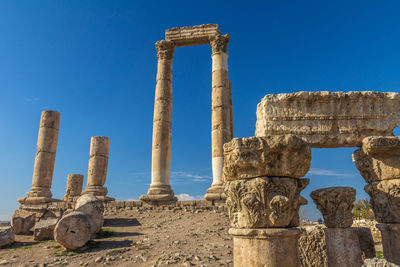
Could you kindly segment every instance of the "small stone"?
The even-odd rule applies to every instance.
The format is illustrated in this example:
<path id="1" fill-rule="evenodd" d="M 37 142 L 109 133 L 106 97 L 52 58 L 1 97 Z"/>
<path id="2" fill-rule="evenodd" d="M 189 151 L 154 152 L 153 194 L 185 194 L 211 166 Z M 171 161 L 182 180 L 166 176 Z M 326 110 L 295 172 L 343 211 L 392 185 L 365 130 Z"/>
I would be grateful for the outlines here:
<path id="1" fill-rule="evenodd" d="M 9 263 L 7 260 L 1 260 L 0 263 L 0 265 L 5 265 Z"/>
<path id="2" fill-rule="evenodd" d="M 96 263 L 98 263 L 102 261 L 103 259 L 103 258 L 101 255 L 99 258 L 98 256 L 95 260 Z"/>

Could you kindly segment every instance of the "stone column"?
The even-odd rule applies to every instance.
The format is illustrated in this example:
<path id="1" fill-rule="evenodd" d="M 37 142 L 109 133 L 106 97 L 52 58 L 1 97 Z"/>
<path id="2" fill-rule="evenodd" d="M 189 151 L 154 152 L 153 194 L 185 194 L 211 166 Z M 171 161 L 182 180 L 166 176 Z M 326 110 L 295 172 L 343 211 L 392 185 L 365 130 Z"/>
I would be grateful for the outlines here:
<path id="1" fill-rule="evenodd" d="M 175 45 L 173 41 L 160 40 L 156 43 L 158 66 L 154 108 L 153 133 L 152 156 L 152 163 L 151 184 L 147 194 L 140 197 L 141 200 L 147 202 L 173 202 L 177 200 L 170 185 L 171 142 L 172 116 L 172 68 L 173 54 L 175 49 Z"/>
<path id="2" fill-rule="evenodd" d="M 51 187 L 55 162 L 57 146 L 60 121 L 60 113 L 56 111 L 43 111 L 41 115 L 40 125 L 37 144 L 37 152 L 35 158 L 32 186 L 31 190 L 27 193 L 27 197 L 17 200 L 22 204 L 38 204 L 51 202 L 56 200 L 52 199 Z"/>
<path id="3" fill-rule="evenodd" d="M 231 228 L 228 232 L 233 235 L 234 249 L 234 266 L 256 267 L 260 266 L 279 267 L 295 267 L 299 266 L 298 240 L 299 230 L 295 228 L 299 225 L 299 206 L 308 203 L 299 193 L 308 185 L 309 179 L 300 177 L 305 175 L 310 168 L 311 154 L 310 147 L 302 140 L 294 136 L 270 136 L 266 137 L 236 138 L 224 145 L 224 169 L 226 204 L 229 214 Z"/>
<path id="4" fill-rule="evenodd" d="M 83 184 L 84 175 L 80 174 L 68 174 L 67 182 L 67 186 L 66 193 L 63 199 L 66 202 L 73 202 L 81 195 Z"/>
<path id="5" fill-rule="evenodd" d="M 90 194 L 95 196 L 99 199 L 105 201 L 110 201 L 115 199 L 106 196 L 108 192 L 107 188 L 104 185 L 106 181 L 107 173 L 109 152 L 110 140 L 108 137 L 100 136 L 93 136 L 91 139 L 90 152 L 90 156 L 88 168 L 88 175 L 87 186 L 85 190 L 81 194 Z"/>
<path id="6" fill-rule="evenodd" d="M 333 187 L 329 188 L 325 188 L 313 191 L 310 195 L 317 207 L 321 212 L 323 216 L 325 225 L 329 228 L 324 229 L 325 235 L 328 262 L 328 266 L 337 267 L 352 267 L 361 266 L 363 263 L 357 229 L 351 228 L 353 222 L 352 215 L 353 202 L 355 201 L 356 191 L 354 188 L 348 187 Z"/>
<path id="7" fill-rule="evenodd" d="M 364 189 L 371 197 L 371 203 L 375 218 L 378 223 L 377 226 L 381 232 L 382 236 L 383 252 L 385 259 L 396 264 L 400 265 L 400 255 L 399 251 L 400 247 L 400 137 L 394 136 L 389 137 L 368 137 L 363 139 L 361 148 L 356 150 L 353 155 L 356 166 L 367 183 Z"/>
<path id="8" fill-rule="evenodd" d="M 211 188 L 208 189 L 204 199 L 211 200 L 224 200 L 226 197 L 223 192 L 223 185 L 222 172 L 224 163 L 223 150 L 224 143 L 229 142 L 232 138 L 231 106 L 231 100 L 230 83 L 228 73 L 228 63 L 227 46 L 229 42 L 229 35 L 219 35 L 215 36 L 210 39 L 210 45 L 212 49 L 212 133 L 212 160 L 213 180 Z"/>

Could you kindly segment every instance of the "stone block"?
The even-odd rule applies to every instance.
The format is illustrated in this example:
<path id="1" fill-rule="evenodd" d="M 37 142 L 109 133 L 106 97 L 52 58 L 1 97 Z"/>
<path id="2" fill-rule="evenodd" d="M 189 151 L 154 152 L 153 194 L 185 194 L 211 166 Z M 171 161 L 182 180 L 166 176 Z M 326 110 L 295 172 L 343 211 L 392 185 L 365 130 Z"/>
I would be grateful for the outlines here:
<path id="1" fill-rule="evenodd" d="M 11 224 L 15 232 L 15 234 L 25 234 L 29 232 L 34 226 L 36 222 L 36 214 L 34 213 L 22 210 L 16 210 L 13 215 L 12 217 Z"/>
<path id="2" fill-rule="evenodd" d="M 197 45 L 208 44 L 210 37 L 215 36 L 220 34 L 217 24 L 203 24 L 203 25 L 180 27 L 176 27 L 165 31 L 165 40 L 169 41 L 173 41 L 177 47 Z"/>
<path id="3" fill-rule="evenodd" d="M 301 139 L 292 135 L 283 135 L 281 136 L 253 137 L 245 138 L 235 138 L 224 145 L 224 164 L 223 173 L 225 181 L 230 181 L 238 179 L 251 178 L 263 176 L 273 176 L 292 177 L 296 178 L 303 177 L 308 171 L 310 167 L 311 157 L 311 150 L 309 145 Z"/>
<path id="4" fill-rule="evenodd" d="M 7 246 L 13 243 L 15 239 L 15 235 L 13 227 L 9 226 L 0 226 L 0 248 L 3 247 Z"/>
<path id="5" fill-rule="evenodd" d="M 58 218 L 48 218 L 46 219 L 40 220 L 35 224 L 34 229 L 34 240 L 40 241 L 47 240 L 53 240 L 54 238 L 54 230 L 56 225 L 59 220 Z"/>
<path id="6" fill-rule="evenodd" d="M 269 94 L 264 97 L 257 107 L 257 118 L 255 136 L 294 134 L 304 139 L 313 147 L 348 147 L 361 146 L 363 138 L 370 136 L 393 136 L 393 129 L 399 125 L 400 115 L 400 94 L 365 91 L 366 92 L 302 92 L 286 94 Z"/>
<path id="7" fill-rule="evenodd" d="M 319 267 L 328 267 L 328 263 L 326 251 L 325 233 L 324 233 L 322 225 L 308 226 L 300 227 L 299 243 L 300 265 L 302 267 L 308 267 L 312 266 Z"/>

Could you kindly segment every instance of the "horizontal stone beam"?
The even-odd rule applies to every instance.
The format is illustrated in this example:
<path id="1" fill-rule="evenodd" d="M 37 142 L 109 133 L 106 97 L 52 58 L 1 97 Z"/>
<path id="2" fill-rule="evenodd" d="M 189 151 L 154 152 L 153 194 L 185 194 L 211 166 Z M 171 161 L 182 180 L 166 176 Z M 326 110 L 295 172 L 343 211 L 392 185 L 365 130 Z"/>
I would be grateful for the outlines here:
<path id="1" fill-rule="evenodd" d="M 189 46 L 198 45 L 208 44 L 210 37 L 220 35 L 220 31 L 217 24 L 203 24 L 203 25 L 180 27 L 176 27 L 165 31 L 165 40 L 169 41 L 173 41 L 177 47 Z"/>

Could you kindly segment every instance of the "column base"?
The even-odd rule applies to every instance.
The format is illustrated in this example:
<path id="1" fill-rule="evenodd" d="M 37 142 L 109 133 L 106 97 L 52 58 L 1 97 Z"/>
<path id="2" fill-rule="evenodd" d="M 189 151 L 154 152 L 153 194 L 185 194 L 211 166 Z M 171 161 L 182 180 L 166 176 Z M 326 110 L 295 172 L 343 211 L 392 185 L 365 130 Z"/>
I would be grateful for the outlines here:
<path id="1" fill-rule="evenodd" d="M 295 267 L 300 266 L 300 263 L 298 251 L 298 243 L 299 229 L 295 228 L 272 228 L 250 229 L 245 229 L 229 228 L 229 234 L 233 235 L 233 242 L 234 266 L 259 267 L 259 266 L 278 267 Z"/>
<path id="2" fill-rule="evenodd" d="M 108 192 L 108 190 L 106 187 L 102 186 L 87 186 L 87 187 L 81 194 L 81 195 L 88 194 L 94 195 L 97 198 L 102 201 L 113 201 L 116 199 L 106 196 Z"/>
<path id="3" fill-rule="evenodd" d="M 400 265 L 400 252 L 399 254 L 400 248 L 400 223 L 386 223 L 388 224 L 380 223 L 382 224 L 377 224 L 376 227 L 381 231 L 382 237 L 382 241 L 384 258 L 389 262 L 394 263 L 398 265 Z"/>
<path id="4" fill-rule="evenodd" d="M 141 201 L 151 204 L 152 203 L 158 204 L 165 203 L 174 203 L 178 200 L 177 199 L 174 195 L 174 191 L 171 189 L 170 185 L 155 185 L 157 186 L 150 185 L 150 187 L 146 195 L 141 195 L 140 198 Z"/>
<path id="5" fill-rule="evenodd" d="M 328 260 L 328 266 L 337 267 L 353 267 L 362 266 L 363 262 L 361 254 L 361 250 L 357 232 L 357 230 L 350 227 L 350 228 L 324 228 L 325 235 L 327 256 Z"/>
<path id="6" fill-rule="evenodd" d="M 219 201 L 223 202 L 226 200 L 226 196 L 224 192 L 224 185 L 222 184 L 216 184 L 214 185 L 213 185 L 209 188 L 204 196 L 205 199 L 209 201 Z"/>

